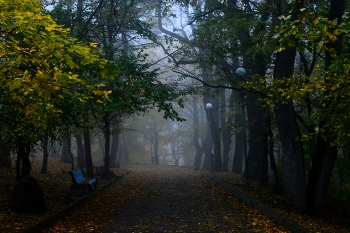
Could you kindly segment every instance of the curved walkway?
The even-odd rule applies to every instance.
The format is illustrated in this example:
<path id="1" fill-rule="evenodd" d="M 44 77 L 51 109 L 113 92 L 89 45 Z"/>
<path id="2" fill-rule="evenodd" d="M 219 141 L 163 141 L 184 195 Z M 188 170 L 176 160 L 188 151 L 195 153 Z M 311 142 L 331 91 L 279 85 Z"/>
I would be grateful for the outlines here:
<path id="1" fill-rule="evenodd" d="M 190 168 L 163 166 L 141 165 L 128 166 L 129 174 L 104 191 L 73 213 L 43 232 L 57 232 L 70 230 L 74 232 L 82 232 L 81 228 L 77 229 L 69 226 L 86 226 L 83 232 L 102 232 L 107 233 L 118 232 L 242 232 L 246 233 L 253 232 L 289 232 L 283 228 L 277 225 L 265 215 L 252 207 L 246 205 L 238 198 L 228 192 L 203 172 L 194 170 Z"/>

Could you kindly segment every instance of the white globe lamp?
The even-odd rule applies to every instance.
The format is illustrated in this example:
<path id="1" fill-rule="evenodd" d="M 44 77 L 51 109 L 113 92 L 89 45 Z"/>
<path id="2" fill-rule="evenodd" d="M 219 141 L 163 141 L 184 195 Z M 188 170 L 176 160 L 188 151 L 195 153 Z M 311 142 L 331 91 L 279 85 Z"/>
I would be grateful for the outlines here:
<path id="1" fill-rule="evenodd" d="M 236 69 L 236 74 L 240 76 L 244 76 L 246 74 L 246 70 L 242 67 L 240 67 Z"/>
<path id="2" fill-rule="evenodd" d="M 211 110 L 212 108 L 212 104 L 211 103 L 207 103 L 205 107 L 206 107 L 207 110 Z"/>

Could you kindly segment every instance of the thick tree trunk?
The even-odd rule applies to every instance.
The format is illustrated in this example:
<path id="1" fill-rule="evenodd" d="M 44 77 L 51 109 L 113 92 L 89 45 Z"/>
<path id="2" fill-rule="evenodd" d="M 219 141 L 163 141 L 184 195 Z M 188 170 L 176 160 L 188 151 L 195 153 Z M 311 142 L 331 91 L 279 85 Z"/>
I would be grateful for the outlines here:
<path id="1" fill-rule="evenodd" d="M 287 205 L 290 205 L 300 209 L 304 209 L 306 205 L 305 196 L 305 176 L 304 163 L 303 148 L 297 123 L 295 117 L 293 103 L 290 99 L 286 104 L 280 100 L 275 104 L 275 116 L 283 152 L 284 164 L 284 200 Z M 281 79 L 292 76 L 293 74 L 296 52 L 295 48 L 289 48 L 277 53 L 276 60 L 274 78 Z"/>
<path id="2" fill-rule="evenodd" d="M 328 188 L 333 169 L 338 153 L 336 147 L 330 145 L 333 138 L 329 137 L 331 133 L 325 130 L 324 134 L 328 136 L 327 141 L 322 137 L 321 133 L 318 135 L 316 149 L 312 159 L 312 166 L 310 172 L 307 189 L 307 194 L 308 212 L 314 214 L 323 212 L 325 208 Z M 325 67 L 328 69 L 333 62 L 334 58 L 333 51 L 338 56 L 342 55 L 343 46 L 342 48 L 343 35 L 339 35 L 336 41 L 328 43 L 328 48 L 330 52 L 326 51 L 325 62 Z M 338 23 L 340 23 L 345 10 L 345 0 L 332 0 L 328 17 L 331 20 L 338 19 Z M 324 127 L 325 123 L 324 120 L 319 123 L 319 133 Z"/>
<path id="3" fill-rule="evenodd" d="M 233 173 L 242 175 L 243 173 L 243 149 L 244 151 L 243 142 L 243 130 L 239 130 L 238 132 L 236 129 L 235 136 L 235 149 L 234 154 L 232 167 L 232 171 Z M 239 100 L 237 92 L 234 92 L 235 97 L 236 96 L 234 105 L 235 111 L 234 109 L 235 115 L 235 122 L 242 122 L 243 120 L 238 101 Z"/>
<path id="4" fill-rule="evenodd" d="M 248 140 L 249 147 L 248 160 L 249 176 L 251 180 L 258 181 L 262 185 L 266 185 L 268 178 L 268 166 L 267 168 L 268 160 L 268 141 L 265 123 L 265 118 L 263 110 L 257 105 L 258 101 L 258 96 L 252 93 L 248 93 L 246 100 L 248 120 L 249 135 Z"/>
<path id="5" fill-rule="evenodd" d="M 297 125 L 295 121 L 292 102 L 291 101 L 287 104 L 280 103 L 276 104 L 276 120 L 281 141 L 283 154 L 284 164 L 284 199 L 287 204 L 301 209 L 305 208 L 305 174 L 304 166 L 302 142 L 300 141 L 300 137 Z"/>
<path id="6" fill-rule="evenodd" d="M 326 199 L 328 187 L 332 172 L 337 156 L 337 148 L 329 145 L 329 143 L 324 140 L 321 135 L 318 135 L 317 140 L 317 145 L 315 153 L 312 159 L 312 165 L 309 176 L 307 188 L 307 196 L 308 212 L 312 214 L 320 213 L 324 210 L 326 203 Z"/>
<path id="7" fill-rule="evenodd" d="M 19 144 L 17 147 L 17 153 L 16 172 L 16 179 L 19 180 L 25 176 L 28 175 L 30 175 L 31 168 L 31 164 L 29 158 L 30 151 L 30 147 L 28 144 L 25 148 L 24 146 Z"/>
<path id="8" fill-rule="evenodd" d="M 86 128 L 84 130 L 84 149 L 85 153 L 86 169 L 86 173 L 87 177 L 93 177 L 93 166 L 92 159 L 91 148 L 90 133 L 88 125 L 89 125 L 89 118 L 87 113 L 84 117 L 84 123 L 86 124 Z"/>

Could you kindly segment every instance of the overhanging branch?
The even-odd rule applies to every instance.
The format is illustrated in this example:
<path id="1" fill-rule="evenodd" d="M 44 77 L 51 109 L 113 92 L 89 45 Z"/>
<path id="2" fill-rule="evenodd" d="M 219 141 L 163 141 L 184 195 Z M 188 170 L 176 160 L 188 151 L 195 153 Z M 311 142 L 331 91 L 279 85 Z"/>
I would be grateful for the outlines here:
<path id="1" fill-rule="evenodd" d="M 222 85 L 213 85 L 206 82 L 201 79 L 196 77 L 196 76 L 190 74 L 186 74 L 175 70 L 172 72 L 177 73 L 182 75 L 186 75 L 185 76 L 196 80 L 200 82 L 205 86 L 213 88 L 221 88 L 234 90 L 238 91 L 242 91 L 246 89 L 242 87 L 237 87 Z"/>

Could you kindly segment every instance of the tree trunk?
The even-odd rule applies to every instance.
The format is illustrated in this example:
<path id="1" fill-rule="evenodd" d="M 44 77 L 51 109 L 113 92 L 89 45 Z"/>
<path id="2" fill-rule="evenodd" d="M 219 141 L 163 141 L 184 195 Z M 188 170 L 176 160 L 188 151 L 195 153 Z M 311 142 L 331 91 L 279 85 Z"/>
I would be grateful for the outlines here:
<path id="1" fill-rule="evenodd" d="M 104 116 L 104 127 L 105 133 L 104 131 L 105 137 L 105 145 L 104 164 L 104 168 L 103 175 L 105 179 L 107 179 L 109 178 L 110 160 L 109 154 L 110 148 L 110 137 L 111 133 L 110 126 L 110 114 L 108 114 Z"/>
<path id="2" fill-rule="evenodd" d="M 239 130 L 238 132 L 236 129 L 235 136 L 235 149 L 234 154 L 232 167 L 232 171 L 233 173 L 242 175 L 243 173 L 243 149 L 244 151 L 243 142 L 243 130 Z M 234 106 L 235 122 L 243 122 L 242 113 L 239 109 L 238 99 L 238 93 L 234 91 L 234 95 L 236 96 Z"/>
<path id="3" fill-rule="evenodd" d="M 61 161 L 65 163 L 71 163 L 71 158 L 69 150 L 69 144 L 68 137 L 70 137 L 70 135 L 66 135 L 66 138 L 63 140 L 62 145 L 61 157 Z"/>
<path id="4" fill-rule="evenodd" d="M 110 155 L 110 161 L 112 168 L 116 162 L 117 155 L 119 142 L 119 130 L 117 129 L 113 129 L 112 132 L 112 143 Z"/>
<path id="5" fill-rule="evenodd" d="M 219 125 L 219 116 L 218 112 L 219 106 L 219 99 L 217 98 L 211 98 L 209 102 L 210 103 L 212 104 L 212 109 L 208 111 L 206 108 L 209 125 L 211 136 L 213 146 L 212 161 L 212 169 L 210 170 L 217 172 L 221 172 L 222 170 L 221 146 L 221 138 L 219 132 L 218 123 Z"/>
<path id="6" fill-rule="evenodd" d="M 105 154 L 105 143 L 104 139 L 101 135 L 97 135 L 99 146 L 101 153 L 101 157 L 104 158 Z"/>
<path id="7" fill-rule="evenodd" d="M 268 178 L 268 166 L 267 168 L 268 160 L 268 142 L 265 123 L 265 118 L 263 110 L 257 105 L 258 101 L 258 96 L 252 93 L 248 93 L 247 96 L 246 101 L 248 120 L 249 136 L 248 140 L 249 148 L 248 158 L 249 176 L 251 180 L 258 181 L 262 185 L 266 185 Z"/>
<path id="8" fill-rule="evenodd" d="M 84 123 L 86 124 L 86 128 L 84 130 L 84 147 L 85 155 L 86 167 L 86 171 L 87 177 L 93 177 L 93 165 L 92 160 L 91 149 L 90 134 L 88 124 L 89 126 L 89 117 L 87 113 L 85 116 L 84 114 Z"/>
<path id="9" fill-rule="evenodd" d="M 204 140 L 204 147 L 203 145 L 204 153 L 205 157 L 204 158 L 203 169 L 208 170 L 212 169 L 211 168 L 211 164 L 212 148 L 212 142 L 209 136 L 207 136 Z M 209 129 L 208 127 L 208 131 L 209 133 Z"/>
<path id="10" fill-rule="evenodd" d="M 174 159 L 174 163 L 175 162 L 177 158 L 176 153 L 176 142 L 175 140 L 171 140 L 170 143 L 171 152 L 172 158 Z"/>
<path id="11" fill-rule="evenodd" d="M 203 148 L 200 146 L 199 141 L 199 120 L 197 103 L 197 99 L 194 99 L 192 102 L 193 121 L 193 126 L 194 130 L 193 139 L 194 145 L 196 152 L 194 162 L 194 167 L 199 168 L 200 168 L 201 164 L 201 161 L 203 153 Z"/>
<path id="12" fill-rule="evenodd" d="M 312 159 L 312 165 L 308 181 L 307 190 L 307 196 L 308 212 L 312 214 L 320 213 L 324 210 L 326 203 L 326 197 L 330 179 L 332 172 L 337 156 L 337 148 L 329 145 L 329 143 L 324 140 L 321 135 L 318 135 L 317 140 L 317 145 L 315 153 Z"/>
<path id="13" fill-rule="evenodd" d="M 80 134 L 76 134 L 75 136 L 77 145 L 77 159 L 78 167 L 84 167 L 86 166 L 85 159 L 84 146 L 82 136 Z"/>
<path id="14" fill-rule="evenodd" d="M 11 159 L 10 155 L 11 151 L 11 147 L 5 143 L 1 137 L 0 138 L 0 167 L 12 168 L 10 167 L 12 167 L 11 163 Z"/>
<path id="15" fill-rule="evenodd" d="M 50 151 L 49 155 L 55 157 L 53 156 L 58 156 L 60 153 L 62 149 L 62 145 L 55 140 L 53 139 L 51 139 L 50 142 Z"/>
<path id="16" fill-rule="evenodd" d="M 120 164 L 126 164 L 130 162 L 128 161 L 127 160 L 127 146 L 123 143 L 120 141 L 119 140 L 118 147 L 118 152 L 117 152 L 118 154 L 116 162 Z M 120 136 L 120 140 L 122 140 L 123 137 L 123 134 L 119 135 L 122 136 L 121 138 Z"/>
<path id="17" fill-rule="evenodd" d="M 71 150 L 71 135 L 69 131 L 69 126 L 66 126 L 66 129 L 68 137 L 68 152 L 70 157 L 71 163 L 71 169 L 73 172 L 74 168 L 74 159 L 73 154 Z"/>
<path id="18" fill-rule="evenodd" d="M 338 153 L 337 148 L 331 145 L 333 137 L 330 137 L 325 140 L 320 133 L 317 137 L 316 151 L 312 159 L 312 166 L 310 172 L 307 188 L 307 194 L 308 212 L 314 214 L 323 212 L 325 208 L 328 188 L 333 169 Z M 328 48 L 331 52 L 326 52 L 325 61 L 325 67 L 328 69 L 331 65 L 334 59 L 332 52 L 335 52 L 338 57 L 342 54 L 343 46 L 342 48 L 343 35 L 339 35 L 336 41 L 328 43 Z M 328 17 L 331 21 L 337 19 L 340 24 L 345 10 L 345 0 L 332 0 Z M 319 123 L 319 132 L 324 128 L 325 120 L 324 120 Z M 326 129 L 324 134 L 328 136 L 332 134 Z"/>
<path id="19" fill-rule="evenodd" d="M 156 124 L 154 122 L 153 126 L 154 138 L 154 163 L 158 165 L 159 165 L 159 136 Z"/>
<path id="20" fill-rule="evenodd" d="M 271 120 L 268 116 L 266 119 L 266 124 L 268 128 L 269 142 L 269 156 L 271 169 L 273 173 L 275 181 L 275 185 L 278 186 L 282 185 L 281 184 L 281 182 L 277 167 L 275 159 L 274 148 L 275 150 L 274 140 L 274 136 L 271 127 Z"/>
<path id="21" fill-rule="evenodd" d="M 49 141 L 48 137 L 47 132 L 44 133 L 43 146 L 43 161 L 41 170 L 41 174 L 47 174 L 47 170 L 48 156 L 49 155 L 48 150 L 48 139 Z"/>
<path id="22" fill-rule="evenodd" d="M 223 146 L 222 165 L 222 171 L 227 173 L 228 169 L 229 155 L 231 140 L 231 131 L 227 129 L 226 124 L 226 117 L 225 119 L 226 111 L 226 101 L 225 90 L 223 89 L 219 91 L 221 92 L 220 99 L 221 104 L 220 111 L 220 123 L 221 135 L 221 139 Z"/>
<path id="23" fill-rule="evenodd" d="M 126 133 L 122 133 L 122 137 L 123 143 L 120 142 L 119 146 L 120 150 L 119 149 L 120 155 L 118 159 L 119 163 L 128 163 L 126 164 L 130 163 L 128 148 L 128 144 L 126 143 L 125 134 Z"/>
<path id="24" fill-rule="evenodd" d="M 31 165 L 29 158 L 30 151 L 30 147 L 28 144 L 25 148 L 24 146 L 19 144 L 17 147 L 17 153 L 16 172 L 16 179 L 19 180 L 25 176 L 28 175 L 30 175 Z"/>
<path id="25" fill-rule="evenodd" d="M 293 102 L 290 99 L 286 104 L 278 100 L 275 106 L 275 113 L 276 121 L 281 142 L 284 159 L 284 200 L 286 204 L 300 209 L 304 209 L 306 205 L 305 196 L 305 176 L 304 163 L 303 148 L 297 123 L 294 114 Z M 277 53 L 276 57 L 274 78 L 279 79 L 283 79 L 293 75 L 295 57 L 296 55 L 296 48 L 288 48 Z"/>

